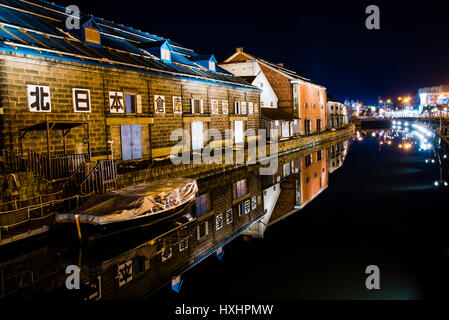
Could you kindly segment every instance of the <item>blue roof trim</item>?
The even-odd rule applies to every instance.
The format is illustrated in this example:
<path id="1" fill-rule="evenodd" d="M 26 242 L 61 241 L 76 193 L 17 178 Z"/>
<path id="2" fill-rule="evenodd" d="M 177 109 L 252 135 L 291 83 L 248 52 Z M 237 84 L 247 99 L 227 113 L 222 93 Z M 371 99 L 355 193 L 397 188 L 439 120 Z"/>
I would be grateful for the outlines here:
<path id="1" fill-rule="evenodd" d="M 88 24 L 93 23 L 95 25 L 96 29 L 97 29 L 101 32 L 103 32 L 103 29 L 99 26 L 95 20 L 95 19 L 96 18 L 92 17 L 86 21 L 82 26 L 84 29 Z"/>
<path id="2" fill-rule="evenodd" d="M 255 91 L 263 91 L 256 87 L 252 87 L 240 86 L 236 84 L 224 83 L 219 80 L 215 81 L 195 78 L 171 75 L 162 73 L 165 71 L 158 72 L 152 71 L 147 71 L 117 66 L 106 65 L 94 62 L 86 61 L 81 61 L 76 59 L 64 57 L 60 57 L 55 55 L 51 55 L 37 52 L 33 52 L 24 50 L 16 50 L 12 48 L 2 47 L 4 48 L 0 48 L 0 51 L 5 51 L 37 56 L 55 59 L 85 64 L 121 70 L 136 72 L 144 74 L 154 75 L 166 77 L 170 78 L 187 80 L 226 86 L 240 88 Z"/>
<path id="3" fill-rule="evenodd" d="M 75 30 L 66 30 L 65 23 L 66 16 L 65 7 L 54 4 L 44 0 L 29 0 L 25 2 L 14 0 L 0 0 L 0 3 L 8 4 L 8 7 L 0 7 L 0 20 L 15 27 L 4 26 L 11 34 L 6 33 L 0 30 L 0 37 L 17 44 L 16 52 L 26 52 L 34 55 L 36 50 L 42 51 L 44 55 L 54 58 L 66 58 L 81 64 L 89 63 L 88 57 L 101 58 L 105 57 L 115 64 L 125 63 L 138 72 L 146 67 L 158 70 L 154 72 L 173 72 L 180 73 L 182 77 L 189 78 L 193 75 L 208 78 L 213 84 L 222 81 L 233 83 L 238 87 L 243 87 L 244 83 L 239 78 L 220 68 L 216 64 L 216 60 L 213 54 L 201 55 L 170 40 L 143 32 L 90 15 L 81 12 L 80 16 L 82 28 Z M 84 28 L 90 24 L 92 28 L 101 31 L 99 43 L 86 41 Z M 161 59 L 161 46 L 170 50 L 170 59 Z M 39 42 L 17 30 L 20 26 L 26 29 L 28 34 L 39 40 Z M 209 69 L 209 61 L 215 62 L 215 68 Z M 28 48 L 19 46 L 19 40 L 30 47 Z M 72 37 L 78 39 L 81 43 L 66 39 Z M 50 36 L 50 40 L 42 36 L 41 32 L 45 33 Z M 52 53 L 46 51 L 48 47 L 58 52 Z M 110 64 L 102 64 L 99 60 L 98 65 L 110 67 Z M 73 54 L 80 55 L 86 57 L 74 57 Z M 7 51 L 12 51 L 7 44 Z M 38 17 L 32 13 L 39 13 Z"/>

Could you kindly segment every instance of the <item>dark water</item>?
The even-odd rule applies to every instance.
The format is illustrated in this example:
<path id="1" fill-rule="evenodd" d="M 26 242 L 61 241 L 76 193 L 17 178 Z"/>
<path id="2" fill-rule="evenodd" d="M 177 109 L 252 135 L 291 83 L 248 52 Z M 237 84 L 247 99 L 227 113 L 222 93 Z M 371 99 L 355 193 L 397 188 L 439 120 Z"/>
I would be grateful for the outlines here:
<path id="1" fill-rule="evenodd" d="M 440 179 L 438 159 L 433 150 L 419 151 L 419 144 L 406 151 L 397 147 L 401 142 L 400 138 L 393 139 L 391 145 L 384 144 L 379 148 L 379 130 L 375 138 L 370 131 L 361 141 L 355 140 L 351 147 L 342 167 L 330 175 L 328 189 L 301 211 L 268 229 L 264 238 L 248 242 L 236 241 L 229 246 L 222 261 L 211 259 L 185 274 L 183 291 L 178 295 L 165 290 L 159 297 L 182 298 L 217 298 L 322 299 L 426 299 L 447 297 L 449 250 L 448 216 L 447 203 L 449 199 L 447 189 L 435 187 L 433 182 Z M 377 265 L 380 270 L 380 290 L 367 290 L 365 286 L 365 270 L 368 265 Z"/>
<path id="2" fill-rule="evenodd" d="M 442 181 L 447 178 L 447 160 L 444 156 L 447 152 L 438 139 L 426 138 L 433 146 L 423 151 L 422 135 L 413 135 L 411 126 L 409 131 L 395 130 L 374 130 L 361 132 L 347 142 L 339 142 L 291 155 L 280 160 L 280 167 L 277 175 L 262 180 L 255 171 L 247 170 L 198 182 L 201 190 L 209 190 L 215 216 L 228 206 L 234 210 L 234 221 L 219 231 L 214 231 L 215 217 L 209 218 L 209 236 L 202 240 L 197 239 L 197 226 L 183 230 L 189 239 L 189 250 L 177 252 L 179 233 L 171 233 L 161 241 L 150 239 L 117 239 L 94 249 L 79 248 L 71 244 L 41 244 L 16 254 L 1 254 L 1 298 L 18 300 L 50 297 L 76 299 L 168 299 L 172 302 L 187 299 L 383 299 L 426 299 L 447 297 L 449 257 L 448 190 Z M 262 192 L 273 185 L 280 186 L 282 191 L 275 209 L 283 214 L 291 213 L 295 205 L 306 205 L 299 211 L 268 227 L 261 238 L 242 237 L 240 232 L 263 215 Z M 257 207 L 248 214 L 236 214 L 240 205 L 225 191 L 242 178 L 248 180 L 248 193 L 257 200 Z M 81 265 L 83 289 L 68 291 L 65 287 L 65 267 L 70 264 Z M 367 290 L 365 285 L 367 265 L 377 265 L 380 270 L 380 290 Z M 119 272 L 126 263 L 133 264 L 131 276 L 126 283 L 118 284 Z M 172 291 L 169 285 L 170 278 L 182 274 L 183 285 L 179 294 Z M 172 259 L 162 263 L 160 249 L 170 246 L 174 249 Z M 220 261 L 211 253 L 222 245 L 225 253 Z M 296 191 L 289 200 L 288 186 Z M 305 159 L 310 155 L 313 160 L 311 166 Z M 434 181 L 441 181 L 436 187 Z"/>

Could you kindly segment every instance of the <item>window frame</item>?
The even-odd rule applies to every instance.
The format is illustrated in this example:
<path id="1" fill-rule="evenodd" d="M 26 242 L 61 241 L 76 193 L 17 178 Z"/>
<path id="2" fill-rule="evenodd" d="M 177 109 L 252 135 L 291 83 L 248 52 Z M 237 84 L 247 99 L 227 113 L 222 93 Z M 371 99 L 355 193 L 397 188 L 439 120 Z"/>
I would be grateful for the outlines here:
<path id="1" fill-rule="evenodd" d="M 199 241 L 205 238 L 209 235 L 209 225 L 208 221 L 204 221 L 204 222 L 197 225 L 197 240 Z M 204 225 L 204 233 L 205 234 L 201 235 L 202 231 L 201 229 Z"/>
<path id="2" fill-rule="evenodd" d="M 204 107 L 203 100 L 201 99 L 196 99 L 192 98 L 191 101 L 191 114 L 204 114 Z M 194 112 L 196 111 L 195 104 L 196 101 L 199 101 L 199 106 L 196 107 L 199 107 L 199 112 Z"/>
<path id="3" fill-rule="evenodd" d="M 244 179 L 239 180 L 233 183 L 233 194 L 234 200 L 240 199 L 248 194 L 248 183 L 246 178 Z M 240 188 L 244 188 L 244 192 L 242 195 L 241 190 L 239 193 L 239 190 Z"/>

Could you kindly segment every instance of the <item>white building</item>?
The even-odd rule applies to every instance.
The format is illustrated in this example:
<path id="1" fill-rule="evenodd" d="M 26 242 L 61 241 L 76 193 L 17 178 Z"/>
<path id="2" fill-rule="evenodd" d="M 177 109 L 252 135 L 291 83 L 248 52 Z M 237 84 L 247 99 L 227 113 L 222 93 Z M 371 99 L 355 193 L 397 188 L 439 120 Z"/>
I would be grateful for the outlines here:
<path id="1" fill-rule="evenodd" d="M 221 64 L 220 66 L 230 72 L 234 74 L 234 75 L 243 79 L 247 82 L 261 89 L 260 104 L 262 108 L 277 108 L 278 99 L 275 93 L 260 67 L 257 60 L 249 60 L 245 61 L 225 64 Z"/>
<path id="2" fill-rule="evenodd" d="M 348 109 L 346 105 L 342 103 L 334 101 L 328 101 L 327 104 L 327 127 L 330 128 L 340 128 L 348 124 Z"/>
<path id="3" fill-rule="evenodd" d="M 269 133 L 271 129 L 277 130 L 279 139 L 287 139 L 295 135 L 294 131 L 299 133 L 299 130 L 295 130 L 296 126 L 299 126 L 299 120 L 294 118 L 292 115 L 285 111 L 278 108 L 278 98 L 265 75 L 261 69 L 257 59 L 255 59 L 230 63 L 220 64 L 222 68 L 230 72 L 234 75 L 259 88 L 262 90 L 260 97 L 261 115 L 261 122 L 260 127 L 265 128 Z"/>

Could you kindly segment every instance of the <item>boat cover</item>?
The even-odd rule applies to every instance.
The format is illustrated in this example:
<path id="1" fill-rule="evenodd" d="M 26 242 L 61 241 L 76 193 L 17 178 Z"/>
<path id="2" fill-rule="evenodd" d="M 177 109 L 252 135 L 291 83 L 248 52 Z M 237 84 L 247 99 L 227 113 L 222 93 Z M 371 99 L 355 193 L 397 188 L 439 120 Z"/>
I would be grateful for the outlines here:
<path id="1" fill-rule="evenodd" d="M 77 214 L 81 223 L 103 224 L 113 222 L 124 221 L 147 215 L 156 214 L 173 209 L 194 199 L 198 190 L 195 179 L 179 178 L 173 179 L 166 179 L 148 183 L 144 183 L 134 186 L 122 189 L 106 194 L 93 196 L 79 207 L 70 213 L 66 214 L 56 214 L 56 222 L 63 222 L 74 221 Z"/>

